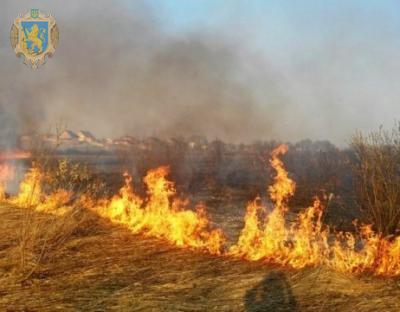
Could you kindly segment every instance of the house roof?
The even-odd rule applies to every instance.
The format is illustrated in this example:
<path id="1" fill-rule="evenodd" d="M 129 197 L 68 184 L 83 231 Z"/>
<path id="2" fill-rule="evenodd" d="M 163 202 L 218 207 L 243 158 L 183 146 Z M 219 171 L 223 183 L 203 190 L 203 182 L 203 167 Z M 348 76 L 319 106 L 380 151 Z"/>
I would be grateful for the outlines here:
<path id="1" fill-rule="evenodd" d="M 62 132 L 60 136 L 61 139 L 74 139 L 78 138 L 78 135 L 74 132 L 70 130 L 66 130 Z"/>
<path id="2" fill-rule="evenodd" d="M 85 130 L 81 130 L 78 132 L 78 136 L 82 138 L 85 138 L 94 140 L 95 138 L 93 134 L 89 131 Z"/>

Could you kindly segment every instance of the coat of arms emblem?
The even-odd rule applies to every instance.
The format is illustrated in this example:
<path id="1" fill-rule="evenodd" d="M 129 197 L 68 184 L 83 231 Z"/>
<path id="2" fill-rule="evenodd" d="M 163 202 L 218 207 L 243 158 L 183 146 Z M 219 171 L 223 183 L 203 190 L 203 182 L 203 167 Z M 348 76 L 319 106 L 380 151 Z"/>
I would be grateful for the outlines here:
<path id="1" fill-rule="evenodd" d="M 47 57 L 51 57 L 54 53 L 59 40 L 59 31 L 54 18 L 50 15 L 45 15 L 37 9 L 32 9 L 24 15 L 20 15 L 15 19 L 11 29 L 11 44 L 15 52 L 18 57 L 23 56 L 25 64 L 29 65 L 34 69 L 45 63 Z"/>

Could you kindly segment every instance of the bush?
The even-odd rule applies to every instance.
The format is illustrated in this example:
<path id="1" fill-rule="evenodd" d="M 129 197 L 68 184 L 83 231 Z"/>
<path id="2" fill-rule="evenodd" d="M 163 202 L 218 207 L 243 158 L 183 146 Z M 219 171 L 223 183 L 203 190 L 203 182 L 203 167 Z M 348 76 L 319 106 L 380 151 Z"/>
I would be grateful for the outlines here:
<path id="1" fill-rule="evenodd" d="M 355 178 L 357 195 L 361 208 L 369 222 L 373 223 L 375 229 L 385 235 L 394 235 L 398 229 L 400 220 L 400 124 L 397 124 L 392 130 L 388 131 L 381 128 L 377 131 L 372 132 L 366 136 L 361 133 L 356 133 L 351 140 L 351 145 L 355 154 L 355 161 L 353 169 Z"/>
<path id="2" fill-rule="evenodd" d="M 58 159 L 45 168 L 43 183 L 46 193 L 51 193 L 60 189 L 63 189 L 71 192 L 74 196 L 76 198 L 82 195 L 86 195 L 92 198 L 99 198 L 105 196 L 107 192 L 105 183 L 88 165 L 77 162 L 73 162 L 67 159 Z"/>

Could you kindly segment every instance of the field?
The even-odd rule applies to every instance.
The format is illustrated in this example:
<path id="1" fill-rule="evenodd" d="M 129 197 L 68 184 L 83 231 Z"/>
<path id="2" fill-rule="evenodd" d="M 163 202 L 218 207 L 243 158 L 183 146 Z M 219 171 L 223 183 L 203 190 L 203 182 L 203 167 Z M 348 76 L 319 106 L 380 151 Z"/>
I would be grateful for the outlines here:
<path id="1" fill-rule="evenodd" d="M 0 189 L 0 310 L 9 311 L 306 311 L 400 311 L 400 279 L 400 237 L 393 235 L 384 236 L 371 225 L 353 225 L 353 230 L 344 232 L 329 224 L 337 224 L 340 211 L 331 204 L 336 200 L 333 195 L 311 198 L 312 204 L 297 207 L 296 200 L 292 202 L 297 185 L 286 169 L 283 157 L 289 146 L 282 144 L 270 151 L 271 179 L 261 196 L 250 195 L 245 191 L 207 187 L 201 192 L 179 192 L 171 177 L 171 167 L 162 166 L 151 169 L 137 182 L 127 171 L 117 179 L 114 173 L 106 174 L 94 171 L 82 164 L 64 159 L 54 159 L 37 163 L 28 170 L 20 184 L 18 193 L 11 195 Z"/>
<path id="2" fill-rule="evenodd" d="M 22 280 L 14 273 L 19 243 L 17 239 L 25 211 L 9 205 L 3 205 L 0 209 L 0 304 L 0 310 L 5 311 L 209 311 L 400 311 L 400 282 L 392 279 L 363 276 L 347 276 L 322 267 L 300 270 L 272 266 L 262 262 L 250 262 L 223 256 L 213 256 L 199 251 L 175 247 L 164 241 L 140 235 L 132 235 L 129 231 L 91 215 L 85 217 L 85 221 L 68 237 L 60 248 L 52 252 L 28 280 Z M 235 232 L 241 218 L 233 219 L 228 215 L 221 215 L 216 219 L 225 220 L 225 228 Z M 50 224 L 57 222 L 52 215 L 35 213 L 35 218 Z"/>

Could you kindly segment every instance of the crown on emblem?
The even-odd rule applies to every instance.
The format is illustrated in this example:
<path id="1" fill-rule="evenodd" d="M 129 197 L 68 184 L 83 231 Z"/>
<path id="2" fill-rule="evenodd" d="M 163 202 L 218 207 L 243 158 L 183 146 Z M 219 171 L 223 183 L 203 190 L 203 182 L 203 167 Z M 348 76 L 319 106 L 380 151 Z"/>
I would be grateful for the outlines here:
<path id="1" fill-rule="evenodd" d="M 10 38 L 12 47 L 18 57 L 23 56 L 24 58 L 24 63 L 30 66 L 34 69 L 45 63 L 47 57 L 51 57 L 54 53 L 59 40 L 59 31 L 55 19 L 49 14 L 44 14 L 38 9 L 32 9 L 23 15 L 19 15 L 14 21 L 11 29 Z"/>
<path id="2" fill-rule="evenodd" d="M 38 18 L 39 16 L 39 9 L 31 9 L 31 17 L 34 18 Z"/>

